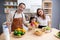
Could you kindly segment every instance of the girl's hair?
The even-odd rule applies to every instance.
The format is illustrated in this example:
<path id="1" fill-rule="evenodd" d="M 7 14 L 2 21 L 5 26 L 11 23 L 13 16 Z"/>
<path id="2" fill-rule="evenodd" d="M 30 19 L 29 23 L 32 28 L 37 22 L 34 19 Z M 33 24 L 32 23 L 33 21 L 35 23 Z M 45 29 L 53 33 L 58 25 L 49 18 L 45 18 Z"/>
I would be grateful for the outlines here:
<path id="1" fill-rule="evenodd" d="M 31 20 L 35 18 L 36 17 L 30 17 L 30 19 L 29 23 L 31 23 Z"/>
<path id="2" fill-rule="evenodd" d="M 38 8 L 37 10 L 37 14 L 38 18 L 39 16 L 43 19 L 45 19 L 45 17 L 44 10 L 40 8 Z M 41 15 L 43 16 L 39 15 L 38 11 L 41 10 L 43 11 L 43 15 Z"/>
<path id="3" fill-rule="evenodd" d="M 18 6 L 20 6 L 22 4 L 25 6 L 26 6 L 25 3 L 20 3 Z M 17 11 L 16 9 L 15 14 Z"/>

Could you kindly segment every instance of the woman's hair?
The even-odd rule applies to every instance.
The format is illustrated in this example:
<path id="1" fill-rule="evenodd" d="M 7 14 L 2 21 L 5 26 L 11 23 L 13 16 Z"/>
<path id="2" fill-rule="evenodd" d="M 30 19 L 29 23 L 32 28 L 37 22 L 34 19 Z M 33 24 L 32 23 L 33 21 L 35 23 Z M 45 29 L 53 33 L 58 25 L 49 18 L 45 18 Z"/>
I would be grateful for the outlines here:
<path id="1" fill-rule="evenodd" d="M 38 18 L 39 16 L 43 19 L 45 19 L 45 17 L 44 10 L 40 8 L 38 8 L 37 10 L 37 14 Z M 41 15 L 43 16 L 39 15 L 38 11 L 41 10 L 43 11 L 43 15 Z"/>
<path id="2" fill-rule="evenodd" d="M 18 6 L 20 6 L 22 4 L 25 6 L 26 6 L 25 3 L 20 3 Z M 15 14 L 17 11 L 16 9 Z"/>
<path id="3" fill-rule="evenodd" d="M 31 20 L 35 18 L 36 17 L 30 17 L 30 19 L 29 23 L 31 23 Z"/>

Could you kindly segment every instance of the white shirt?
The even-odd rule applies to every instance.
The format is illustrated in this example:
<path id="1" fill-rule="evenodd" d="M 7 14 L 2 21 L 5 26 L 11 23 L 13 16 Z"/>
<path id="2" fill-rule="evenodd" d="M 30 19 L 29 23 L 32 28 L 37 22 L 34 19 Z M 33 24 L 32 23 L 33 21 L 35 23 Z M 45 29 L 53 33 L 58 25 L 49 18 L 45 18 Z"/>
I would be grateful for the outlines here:
<path id="1" fill-rule="evenodd" d="M 41 17 L 35 17 L 37 18 L 37 22 L 39 22 L 39 24 L 43 26 L 47 26 L 48 25 L 48 21 L 50 21 L 50 17 L 48 16 L 45 17 L 47 18 L 43 20 Z"/>
<path id="2" fill-rule="evenodd" d="M 23 16 L 23 22 L 26 23 L 27 23 L 26 19 L 25 18 L 25 14 L 23 12 L 19 14 L 17 13 L 14 12 L 16 11 L 11 11 L 13 12 L 10 12 L 7 18 L 7 21 L 12 22 L 13 20 L 13 15 L 15 19 L 16 18 L 22 18 Z M 15 13 L 15 17 L 14 15 Z"/>
<path id="3" fill-rule="evenodd" d="M 17 12 L 14 17 L 15 18 L 22 18 L 26 16 L 22 13 L 18 14 Z"/>

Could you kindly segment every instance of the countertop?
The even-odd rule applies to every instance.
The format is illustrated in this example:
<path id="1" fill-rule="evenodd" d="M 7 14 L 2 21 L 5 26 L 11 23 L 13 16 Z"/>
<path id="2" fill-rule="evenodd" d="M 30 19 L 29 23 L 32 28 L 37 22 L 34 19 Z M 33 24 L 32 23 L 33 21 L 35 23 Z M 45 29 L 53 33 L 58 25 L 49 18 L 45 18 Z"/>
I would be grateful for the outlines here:
<path id="1" fill-rule="evenodd" d="M 59 38 L 55 37 L 55 34 L 59 31 L 57 29 L 53 28 L 52 27 L 52 31 L 48 33 L 44 33 L 43 35 L 39 36 L 34 35 L 32 31 L 25 32 L 27 33 L 20 38 L 16 38 L 12 36 L 12 33 L 10 34 L 11 38 L 11 40 L 60 40 Z M 3 33 L 0 37 L 0 40 L 5 40 L 4 35 Z"/>

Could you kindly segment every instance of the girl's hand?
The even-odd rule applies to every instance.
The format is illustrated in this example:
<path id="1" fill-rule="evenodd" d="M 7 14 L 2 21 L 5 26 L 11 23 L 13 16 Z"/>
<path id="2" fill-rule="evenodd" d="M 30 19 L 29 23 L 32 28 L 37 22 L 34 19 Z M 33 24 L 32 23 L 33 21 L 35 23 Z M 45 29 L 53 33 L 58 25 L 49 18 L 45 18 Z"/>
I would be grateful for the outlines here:
<path id="1" fill-rule="evenodd" d="M 35 22 L 34 23 L 36 27 L 36 29 L 39 25 L 39 23 Z"/>

